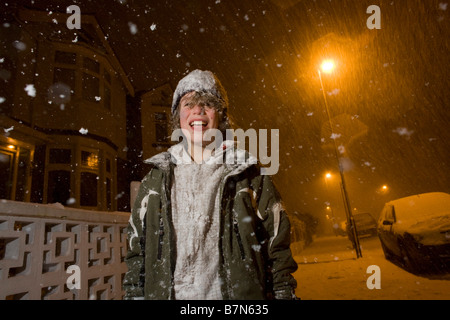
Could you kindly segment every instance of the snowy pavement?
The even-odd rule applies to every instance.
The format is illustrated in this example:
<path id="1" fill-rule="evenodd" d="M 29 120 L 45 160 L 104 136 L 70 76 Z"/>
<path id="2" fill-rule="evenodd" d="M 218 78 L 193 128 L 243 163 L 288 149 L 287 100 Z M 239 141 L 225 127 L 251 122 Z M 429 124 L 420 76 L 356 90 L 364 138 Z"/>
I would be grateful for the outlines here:
<path id="1" fill-rule="evenodd" d="M 362 258 L 356 259 L 356 255 L 349 240 L 344 237 L 329 236 L 315 239 L 313 243 L 298 255 L 293 257 L 298 263 L 299 269 L 293 274 L 299 284 L 295 294 L 303 300 L 391 300 L 450 300 L 450 274 L 431 276 L 426 277 L 414 275 L 385 259 L 378 237 L 360 239 L 362 250 Z M 369 289 L 367 283 L 369 278 L 369 284 L 374 283 L 374 272 L 367 268 L 373 265 L 379 266 L 380 288 Z"/>

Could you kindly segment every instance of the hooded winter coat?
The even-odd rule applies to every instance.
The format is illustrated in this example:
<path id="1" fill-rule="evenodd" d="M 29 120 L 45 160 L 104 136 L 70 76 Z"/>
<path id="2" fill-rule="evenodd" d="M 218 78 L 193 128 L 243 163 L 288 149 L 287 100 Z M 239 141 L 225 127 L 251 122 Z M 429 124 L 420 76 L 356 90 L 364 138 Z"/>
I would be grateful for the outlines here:
<path id="1" fill-rule="evenodd" d="M 290 250 L 290 224 L 279 195 L 269 176 L 260 174 L 260 169 L 255 158 L 243 150 L 231 148 L 226 143 L 215 153 L 215 159 L 222 158 L 225 168 L 219 187 L 221 205 L 220 212 L 219 242 L 216 247 L 219 252 L 219 274 L 223 299 L 241 300 L 281 298 L 286 299 L 295 298 L 294 291 L 297 283 L 291 274 L 298 268 Z M 142 181 L 130 218 L 128 229 L 128 252 L 126 259 L 128 270 L 124 278 L 125 299 L 155 299 L 160 300 L 175 299 L 173 280 L 176 261 L 176 247 L 171 207 L 171 190 L 174 167 L 177 162 L 174 151 L 183 147 L 179 144 L 147 160 L 153 167 Z"/>

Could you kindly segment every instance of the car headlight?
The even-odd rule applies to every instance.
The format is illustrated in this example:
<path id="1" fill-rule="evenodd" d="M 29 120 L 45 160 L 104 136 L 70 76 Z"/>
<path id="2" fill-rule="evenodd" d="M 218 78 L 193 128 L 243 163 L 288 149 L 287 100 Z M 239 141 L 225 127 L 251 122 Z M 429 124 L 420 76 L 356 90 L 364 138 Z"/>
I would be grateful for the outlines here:
<path id="1" fill-rule="evenodd" d="M 448 241 L 450 241 L 450 230 L 448 230 L 444 232 L 440 232 L 444 234 L 444 239 Z"/>

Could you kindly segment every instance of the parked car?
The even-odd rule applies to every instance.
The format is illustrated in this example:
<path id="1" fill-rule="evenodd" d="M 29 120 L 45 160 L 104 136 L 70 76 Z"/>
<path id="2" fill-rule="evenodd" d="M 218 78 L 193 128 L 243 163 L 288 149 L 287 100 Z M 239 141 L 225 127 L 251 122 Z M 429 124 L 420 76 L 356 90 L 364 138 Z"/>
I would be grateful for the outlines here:
<path id="1" fill-rule="evenodd" d="M 434 192 L 415 195 L 391 201 L 385 204 L 378 221 L 378 234 L 386 259 L 400 262 L 405 269 L 414 273 L 426 273 L 438 271 L 450 272 L 450 194 L 439 192 Z"/>
<path id="2" fill-rule="evenodd" d="M 376 236 L 377 234 L 377 223 L 370 213 L 356 213 L 358 214 L 353 214 L 353 217 L 355 222 L 357 233 L 359 237 L 372 236 Z"/>
<path id="3" fill-rule="evenodd" d="M 370 213 L 353 213 L 353 217 L 358 235 L 359 238 L 365 237 L 376 236 L 377 234 L 377 223 Z M 338 232 L 339 234 L 344 236 L 349 234 L 348 224 L 347 221 L 343 221 L 340 225 Z"/>

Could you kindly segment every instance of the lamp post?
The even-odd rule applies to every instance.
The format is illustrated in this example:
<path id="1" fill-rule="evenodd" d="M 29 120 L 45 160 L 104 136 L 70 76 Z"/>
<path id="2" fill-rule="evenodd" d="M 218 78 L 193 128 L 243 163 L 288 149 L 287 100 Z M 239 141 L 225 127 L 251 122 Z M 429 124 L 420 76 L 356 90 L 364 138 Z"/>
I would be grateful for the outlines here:
<path id="1" fill-rule="evenodd" d="M 329 210 L 331 214 L 332 225 L 333 231 L 336 236 L 338 236 L 338 232 L 337 229 L 338 227 L 336 218 L 333 211 L 330 202 L 329 204 L 326 208 L 328 212 Z M 328 181 L 332 177 L 331 173 L 327 172 L 325 175 L 325 181 L 327 192 L 329 194 Z"/>
<path id="2" fill-rule="evenodd" d="M 356 253 L 356 257 L 358 258 L 362 257 L 362 255 L 358 237 L 355 222 L 352 214 L 351 209 L 349 198 L 347 193 L 344 175 L 343 171 L 343 167 L 339 158 L 335 135 L 333 133 L 333 128 L 329 110 L 329 108 L 324 88 L 320 69 L 318 69 L 318 73 L 321 86 L 327 114 L 329 124 L 331 132 L 331 137 L 334 143 L 334 148 L 336 160 L 338 161 L 340 177 L 341 181 L 341 189 L 347 221 L 349 237 L 352 243 Z M 327 73 L 331 73 L 335 66 L 332 60 L 324 60 L 321 66 L 322 71 Z"/>

